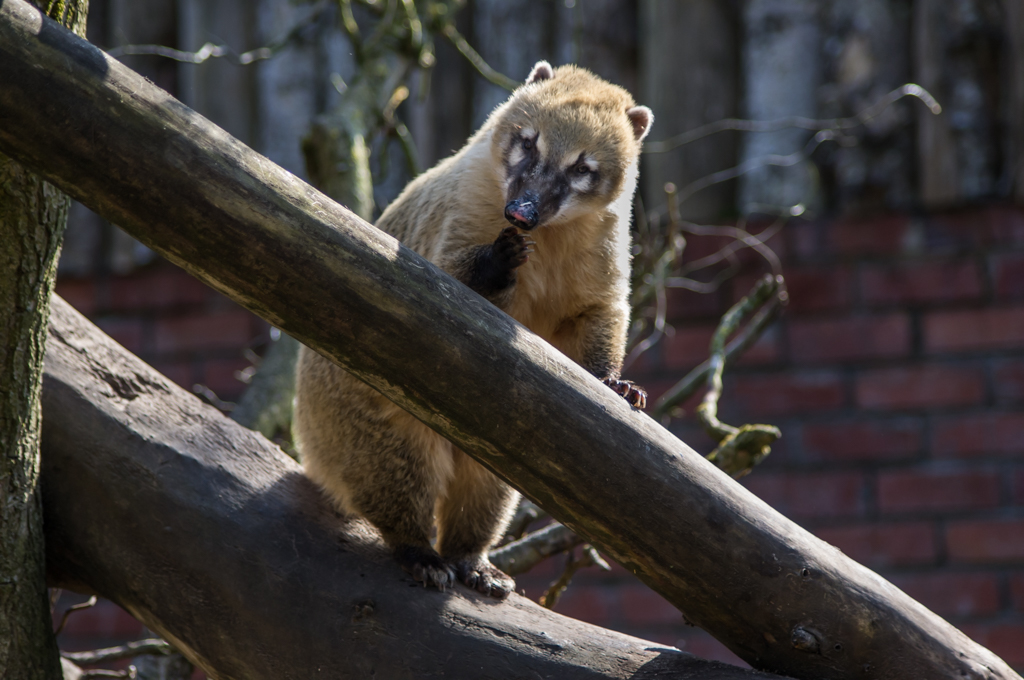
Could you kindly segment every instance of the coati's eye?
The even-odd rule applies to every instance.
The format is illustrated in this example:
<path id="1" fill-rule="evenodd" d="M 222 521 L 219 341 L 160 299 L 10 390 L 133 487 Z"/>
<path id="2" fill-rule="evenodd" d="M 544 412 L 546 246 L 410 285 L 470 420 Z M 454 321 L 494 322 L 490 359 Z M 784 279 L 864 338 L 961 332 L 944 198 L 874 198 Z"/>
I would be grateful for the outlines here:
<path id="1" fill-rule="evenodd" d="M 528 138 L 522 139 L 522 148 L 528 151 L 533 148 L 533 140 Z"/>
<path id="2" fill-rule="evenodd" d="M 584 163 L 580 163 L 575 167 L 575 172 L 580 175 L 585 175 L 590 173 L 591 171 L 590 167 Z"/>

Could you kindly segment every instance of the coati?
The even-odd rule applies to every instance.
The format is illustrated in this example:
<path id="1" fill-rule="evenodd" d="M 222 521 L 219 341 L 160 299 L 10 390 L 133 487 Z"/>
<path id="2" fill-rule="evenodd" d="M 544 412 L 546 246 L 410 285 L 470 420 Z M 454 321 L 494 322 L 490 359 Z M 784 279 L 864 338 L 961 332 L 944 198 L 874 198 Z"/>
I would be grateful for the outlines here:
<path id="1" fill-rule="evenodd" d="M 645 405 L 646 393 L 620 377 L 629 317 L 630 218 L 641 144 L 653 121 L 651 110 L 636 105 L 628 93 L 581 68 L 566 66 L 555 69 L 541 60 L 507 102 L 499 106 L 462 149 L 413 181 L 383 213 L 375 225 L 402 241 L 538 334 L 639 408 Z M 457 579 L 483 593 L 502 598 L 514 588 L 514 580 L 489 563 L 486 552 L 501 537 L 518 498 L 516 492 L 460 450 L 368 386 L 305 347 L 299 359 L 294 426 L 296 441 L 306 472 L 344 511 L 365 517 L 380 530 L 399 563 L 419 581 L 445 590 Z M 436 512 L 438 529 L 436 551 L 430 540 Z"/>

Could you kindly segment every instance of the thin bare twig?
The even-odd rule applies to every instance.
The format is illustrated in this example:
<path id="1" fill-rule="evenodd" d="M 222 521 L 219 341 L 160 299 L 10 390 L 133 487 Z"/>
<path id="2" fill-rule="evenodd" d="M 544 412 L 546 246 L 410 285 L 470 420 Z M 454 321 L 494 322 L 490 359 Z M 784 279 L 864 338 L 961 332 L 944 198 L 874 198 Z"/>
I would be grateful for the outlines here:
<path id="1" fill-rule="evenodd" d="M 94 595 L 85 602 L 70 606 L 64 613 L 58 626 L 54 632 L 54 635 L 60 634 L 64 628 L 70 615 L 75 612 L 90 608 L 96 605 L 98 598 Z"/>
<path id="2" fill-rule="evenodd" d="M 356 57 L 356 61 L 361 61 L 362 39 L 361 32 L 352 10 L 351 0 L 338 0 L 341 27 L 352 44 Z"/>
<path id="3" fill-rule="evenodd" d="M 681 269 L 678 275 L 682 276 L 712 266 L 740 248 L 749 247 L 759 253 L 770 264 L 773 274 L 778 276 L 782 274 L 781 262 L 773 250 L 766 245 L 766 241 L 775 235 L 783 227 L 784 220 L 779 219 L 757 234 L 752 234 L 743 228 L 730 226 L 701 225 L 687 221 L 682 222 L 683 231 L 696 235 L 705 235 L 726 236 L 736 240 L 716 253 L 686 264 Z M 665 282 L 670 287 L 676 286 L 674 278 L 670 277 Z"/>
<path id="4" fill-rule="evenodd" d="M 166 656 L 174 652 L 174 648 L 164 640 L 156 638 L 152 638 L 130 642 L 121 646 L 81 652 L 61 652 L 61 656 L 81 665 L 89 665 L 109 662 L 126 658 L 132 658 L 143 655 L 153 655 Z"/>
<path id="5" fill-rule="evenodd" d="M 394 131 L 400 143 L 407 164 L 414 177 L 422 172 L 418 157 L 418 152 L 412 135 L 405 123 L 401 122 L 397 122 L 394 126 Z"/>
<path id="6" fill-rule="evenodd" d="M 386 0 L 385 10 L 382 16 L 377 22 L 372 33 L 366 40 L 363 48 L 368 52 L 372 51 L 384 36 L 391 34 L 394 28 L 397 11 L 397 0 Z"/>
<path id="7" fill-rule="evenodd" d="M 893 103 L 909 96 L 919 99 L 935 114 L 941 113 L 942 108 L 932 95 L 919 85 L 908 83 L 892 91 L 854 116 L 845 118 L 825 119 L 813 119 L 795 116 L 766 121 L 747 120 L 731 118 L 716 121 L 658 142 L 645 142 L 644 153 L 664 153 L 722 131 L 771 132 L 789 128 L 797 128 L 809 130 L 846 130 L 862 126 L 879 115 Z"/>
<path id="8" fill-rule="evenodd" d="M 627 366 L 673 330 L 665 322 L 664 290 L 668 288 L 681 288 L 702 293 L 711 293 L 740 268 L 734 254 L 742 247 L 752 247 L 767 260 L 776 276 L 781 275 L 781 262 L 765 242 L 784 225 L 786 217 L 796 217 L 806 212 L 803 204 L 788 206 L 760 206 L 766 214 L 777 214 L 781 219 L 760 234 L 752 235 L 740 224 L 733 228 L 696 225 L 681 219 L 680 204 L 702 190 L 766 166 L 789 167 L 807 160 L 819 145 L 829 140 L 852 146 L 858 139 L 846 132 L 867 124 L 900 99 L 910 96 L 919 99 L 936 115 L 942 108 L 931 94 L 916 84 L 908 83 L 890 92 L 852 117 L 820 120 L 802 117 L 790 117 L 767 121 L 728 119 L 717 121 L 663 141 L 645 143 L 645 153 L 665 152 L 721 131 L 769 132 L 789 128 L 813 129 L 814 134 L 801 150 L 787 155 L 774 154 L 749 159 L 734 167 L 701 177 L 679 190 L 671 182 L 665 186 L 666 205 L 656 210 L 645 211 L 638 204 L 637 219 L 638 252 L 634 258 L 634 323 L 630 333 Z M 682 234 L 731 236 L 736 240 L 712 254 L 685 264 L 680 264 L 686 241 Z M 706 361 L 682 381 L 653 408 L 665 417 L 671 408 L 691 395 L 708 375 L 709 365 Z M 772 302 L 757 314 L 744 333 L 744 343 L 731 343 L 727 349 L 728 360 L 732 361 L 731 349 L 743 351 L 776 315 L 783 301 Z M 689 275 L 728 261 L 729 266 L 717 271 L 709 281 L 701 281 Z M 666 216 L 667 226 L 662 226 Z"/>
<path id="9" fill-rule="evenodd" d="M 490 552 L 489 559 L 493 564 L 506 573 L 512 576 L 528 571 L 544 559 L 569 549 L 583 542 L 574 532 L 563 525 L 555 523 Z"/>
<path id="10" fill-rule="evenodd" d="M 585 567 L 596 566 L 605 571 L 611 571 L 610 566 L 592 545 L 586 543 L 583 547 L 581 557 L 577 559 L 572 552 L 569 553 L 566 566 L 561 576 L 540 597 L 538 604 L 552 610 L 569 585 L 576 572 Z"/>
<path id="11" fill-rule="evenodd" d="M 405 14 L 405 20 L 409 29 L 409 45 L 412 50 L 418 52 L 423 48 L 424 40 L 423 26 L 416 8 L 414 0 L 401 0 Z"/>
<path id="12" fill-rule="evenodd" d="M 449 23 L 444 26 L 442 32 L 456 48 L 485 79 L 498 86 L 510 91 L 515 90 L 520 83 L 493 69 L 459 32 L 453 23 Z"/>
<path id="13" fill-rule="evenodd" d="M 206 402 L 224 413 L 230 413 L 238 406 L 233 402 L 224 401 L 211 389 L 205 385 L 197 383 L 193 385 L 192 392 Z"/>
<path id="14" fill-rule="evenodd" d="M 682 288 L 705 294 L 716 290 L 739 270 L 740 264 L 734 253 L 743 248 L 752 248 L 766 259 L 776 277 L 781 275 L 782 268 L 779 257 L 764 243 L 781 229 L 785 222 L 782 218 L 755 235 L 738 226 L 717 226 L 701 225 L 680 219 L 678 208 L 678 193 L 674 184 L 668 183 L 665 188 L 667 199 L 667 212 L 670 220 L 667 239 L 671 245 L 665 249 L 634 291 L 633 309 L 640 309 L 654 297 L 655 305 L 645 310 L 653 330 L 640 341 L 647 326 L 642 315 L 637 315 L 637 322 L 631 332 L 630 349 L 624 361 L 625 369 L 672 330 L 666 322 L 667 309 L 666 288 Z M 686 243 L 685 234 L 704 236 L 725 236 L 735 240 L 712 254 L 678 267 L 674 264 L 681 259 Z M 707 268 L 727 259 L 729 266 L 719 271 L 708 281 L 699 281 L 686 276 Z"/>
<path id="15" fill-rule="evenodd" d="M 695 194 L 713 185 L 737 178 L 758 169 L 769 166 L 782 167 L 790 167 L 807 160 L 817 147 L 827 141 L 836 141 L 853 140 L 853 138 L 844 136 L 833 130 L 821 130 L 816 133 L 801 150 L 786 155 L 772 154 L 751 158 L 733 167 L 707 175 L 688 184 L 680 192 L 679 203 L 684 202 Z"/>
<path id="16" fill-rule="evenodd" d="M 100 669 L 95 669 L 83 670 L 78 677 L 81 680 L 87 680 L 93 678 L 124 678 L 130 680 L 134 680 L 137 676 L 137 670 L 135 666 L 129 666 L 127 669 L 119 671 Z"/>
<path id="17" fill-rule="evenodd" d="M 322 0 L 313 6 L 308 15 L 299 20 L 279 38 L 266 45 L 237 55 L 232 49 L 224 45 L 216 45 L 207 41 L 198 51 L 183 51 L 160 45 L 147 44 L 135 45 L 122 45 L 106 51 L 108 55 L 115 58 L 132 55 L 149 55 L 162 57 L 185 63 L 200 64 L 212 58 L 234 57 L 233 61 L 239 65 L 247 65 L 270 58 L 297 38 L 303 29 L 319 17 L 330 4 L 327 0 Z"/>
<path id="18" fill-rule="evenodd" d="M 745 328 L 727 345 L 725 353 L 725 366 L 728 367 L 735 363 L 760 337 L 769 325 L 774 322 L 782 308 L 783 303 L 779 296 L 775 296 L 755 314 Z M 711 370 L 710 358 L 695 368 L 661 397 L 651 408 L 651 416 L 657 418 L 667 416 L 675 407 L 684 402 L 704 385 Z"/>

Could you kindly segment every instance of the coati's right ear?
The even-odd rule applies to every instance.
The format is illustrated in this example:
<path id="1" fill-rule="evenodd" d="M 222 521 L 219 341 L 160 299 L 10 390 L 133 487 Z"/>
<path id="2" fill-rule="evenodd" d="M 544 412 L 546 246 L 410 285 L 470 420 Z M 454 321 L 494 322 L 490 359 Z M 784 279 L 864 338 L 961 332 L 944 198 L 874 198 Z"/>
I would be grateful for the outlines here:
<path id="1" fill-rule="evenodd" d="M 534 66 L 525 82 L 529 84 L 553 78 L 553 70 L 550 64 L 545 59 L 537 62 Z"/>

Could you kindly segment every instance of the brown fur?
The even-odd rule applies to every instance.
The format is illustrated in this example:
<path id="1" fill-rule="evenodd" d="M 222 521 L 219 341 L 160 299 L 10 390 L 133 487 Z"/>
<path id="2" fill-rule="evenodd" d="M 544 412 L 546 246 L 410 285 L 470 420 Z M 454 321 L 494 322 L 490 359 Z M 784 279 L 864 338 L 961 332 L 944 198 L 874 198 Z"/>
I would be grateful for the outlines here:
<path id="1" fill-rule="evenodd" d="M 640 144 L 653 119 L 647 109 L 636 106 L 627 92 L 571 65 L 554 70 L 540 61 L 524 86 L 498 107 L 463 149 L 414 180 L 382 215 L 376 225 L 478 291 L 527 327 L 636 403 L 636 391 L 617 380 L 624 353 L 628 320 L 629 224 Z M 515 492 L 450 443 L 355 378 L 304 347 L 299 363 L 295 425 L 296 439 L 308 474 L 346 511 L 364 516 L 378 527 L 404 567 L 425 583 L 448 588 L 455 577 L 480 591 L 503 597 L 515 584 L 486 560 L 486 552 L 504 532 L 517 498 Z M 537 226 L 527 238 L 509 227 L 508 206 L 539 210 Z M 435 512 L 438 518 L 437 553 L 429 543 Z"/>

